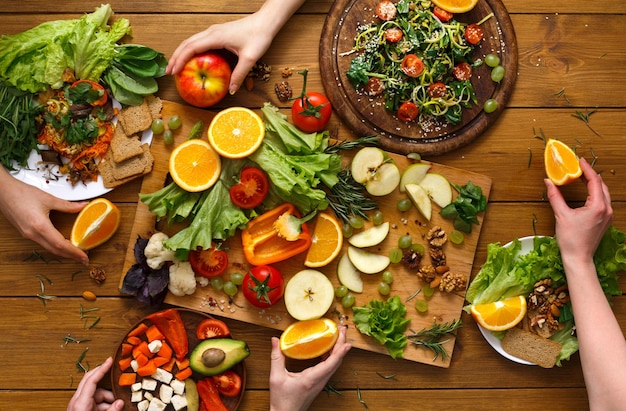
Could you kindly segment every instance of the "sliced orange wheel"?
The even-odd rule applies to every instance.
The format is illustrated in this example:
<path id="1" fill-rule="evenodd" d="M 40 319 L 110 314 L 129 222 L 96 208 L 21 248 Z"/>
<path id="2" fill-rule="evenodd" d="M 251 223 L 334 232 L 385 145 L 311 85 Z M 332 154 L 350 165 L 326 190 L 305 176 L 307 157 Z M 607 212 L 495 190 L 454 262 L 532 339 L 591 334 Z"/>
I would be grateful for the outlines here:
<path id="1" fill-rule="evenodd" d="M 208 131 L 208 138 L 211 145 L 219 154 L 227 158 L 231 158 L 235 159 L 247 157 L 256 151 L 262 143 L 265 133 L 265 127 L 263 121 L 256 113 L 249 109 L 242 107 L 232 107 L 221 111 L 214 117 L 209 126 Z"/>
<path id="2" fill-rule="evenodd" d="M 171 176 L 175 183 L 183 189 L 190 192 L 198 192 L 206 190 L 214 185 L 218 179 L 221 171 L 221 160 L 218 154 L 213 149 L 208 142 L 198 139 L 192 139 L 184 142 L 175 148 L 170 155 L 169 164 L 169 171 Z"/>
<path id="3" fill-rule="evenodd" d="M 556 185 L 562 186 L 570 183 L 578 179 L 582 174 L 582 170 L 580 166 L 578 157 L 572 149 L 564 143 L 555 139 L 549 139 L 546 144 L 544 154 L 544 161 L 546 173 L 549 179 Z"/>
<path id="4" fill-rule="evenodd" d="M 432 0 L 432 3 L 442 9 L 451 13 L 464 13 L 468 12 L 474 8 L 478 2 L 478 0 Z"/>
<path id="5" fill-rule="evenodd" d="M 501 331 L 509 329 L 517 325 L 523 319 L 526 314 L 527 310 L 526 298 L 522 295 L 515 297 L 490 303 L 472 305 L 470 308 L 474 320 L 484 328 L 491 331 Z"/>
<path id="6" fill-rule="evenodd" d="M 326 213 L 319 213 L 316 218 L 313 229 L 311 245 L 307 252 L 304 265 L 308 267 L 323 267 L 330 263 L 340 253 L 343 243 L 343 236 L 341 226 L 336 218 L 330 214 Z"/>
<path id="7" fill-rule="evenodd" d="M 119 226 L 121 216 L 118 207 L 105 198 L 99 198 L 92 201 L 84 207 L 78 215 L 73 225 L 70 237 L 70 242 L 75 246 L 84 250 L 90 250 L 102 244 L 111 238 L 117 230 Z"/>
<path id="8" fill-rule="evenodd" d="M 339 334 L 337 324 L 333 321 L 327 318 L 322 318 L 295 322 L 288 326 L 281 335 L 280 340 L 280 348 L 284 355 L 290 358 L 297 359 L 310 359 L 318 357 L 331 350 L 337 340 Z"/>

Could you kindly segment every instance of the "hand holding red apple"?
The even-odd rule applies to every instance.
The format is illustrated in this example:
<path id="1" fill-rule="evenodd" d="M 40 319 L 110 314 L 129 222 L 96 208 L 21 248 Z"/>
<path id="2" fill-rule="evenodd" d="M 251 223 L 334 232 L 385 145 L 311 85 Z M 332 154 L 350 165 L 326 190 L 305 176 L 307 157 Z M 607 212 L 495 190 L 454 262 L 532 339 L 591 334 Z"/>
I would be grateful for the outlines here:
<path id="1" fill-rule="evenodd" d="M 186 63 L 181 72 L 175 75 L 175 81 L 178 92 L 182 99 L 193 106 L 205 108 L 215 105 L 225 97 L 228 91 L 231 73 L 231 67 L 223 56 L 217 52 L 213 51 L 209 51 L 194 56 Z"/>

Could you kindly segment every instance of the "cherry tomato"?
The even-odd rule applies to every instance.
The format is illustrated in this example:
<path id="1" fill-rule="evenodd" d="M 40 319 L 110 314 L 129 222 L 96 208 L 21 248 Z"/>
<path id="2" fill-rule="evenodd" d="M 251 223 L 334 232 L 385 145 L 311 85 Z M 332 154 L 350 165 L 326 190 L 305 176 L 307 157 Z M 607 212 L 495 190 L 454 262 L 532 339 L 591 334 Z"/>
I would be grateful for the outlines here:
<path id="1" fill-rule="evenodd" d="M 264 172 L 258 168 L 254 167 L 244 167 L 240 176 L 239 182 L 230 188 L 230 197 L 233 204 L 240 208 L 249 209 L 257 207 L 263 202 L 267 195 L 269 188 L 269 182 Z"/>
<path id="2" fill-rule="evenodd" d="M 375 77 L 371 77 L 368 79 L 368 83 L 365 87 L 365 90 L 369 96 L 376 96 L 382 94 L 385 88 L 383 83 L 379 78 Z"/>
<path id="3" fill-rule="evenodd" d="M 402 30 L 396 27 L 391 27 L 393 28 L 386 29 L 385 32 L 385 36 L 387 41 L 392 43 L 396 43 L 400 41 L 402 38 L 403 34 Z"/>
<path id="4" fill-rule="evenodd" d="M 395 4 L 391 1 L 386 0 L 379 2 L 376 8 L 376 13 L 379 18 L 384 21 L 389 21 L 394 19 L 396 15 L 397 11 Z"/>
<path id="5" fill-rule="evenodd" d="M 242 385 L 242 380 L 238 373 L 232 370 L 228 370 L 220 374 L 212 376 L 211 378 L 219 393 L 226 397 L 234 397 L 238 396 L 241 391 Z"/>
<path id="6" fill-rule="evenodd" d="M 69 87 L 70 99 L 74 104 L 88 103 L 92 106 L 104 106 L 108 100 L 108 95 L 103 86 L 96 82 L 89 80 L 77 80 Z"/>
<path id="7" fill-rule="evenodd" d="M 458 80 L 463 81 L 468 80 L 471 78 L 472 74 L 472 68 L 470 64 L 466 62 L 462 62 L 458 64 L 453 68 L 453 76 Z"/>
<path id="8" fill-rule="evenodd" d="M 403 102 L 399 108 L 397 114 L 399 119 L 406 122 L 412 121 L 416 119 L 419 113 L 419 110 L 416 104 L 412 102 Z"/>
<path id="9" fill-rule="evenodd" d="M 424 68 L 424 64 L 421 58 L 420 58 L 414 54 L 407 54 L 403 59 L 401 63 L 401 69 L 406 76 L 413 77 L 417 77 L 423 72 Z"/>
<path id="10" fill-rule="evenodd" d="M 196 328 L 196 334 L 199 340 L 201 340 L 218 337 L 226 337 L 230 335 L 230 331 L 227 325 L 223 321 L 213 318 L 208 318 L 201 321 Z"/>
<path id="11" fill-rule="evenodd" d="M 292 119 L 295 125 L 301 130 L 307 133 L 319 132 L 324 130 L 329 121 L 332 114 L 332 107 L 327 97 L 321 93 L 315 92 L 307 92 L 305 97 L 300 97 L 294 100 L 292 107 Z"/>
<path id="12" fill-rule="evenodd" d="M 217 248 L 212 244 L 211 248 L 205 250 L 197 249 L 189 252 L 189 261 L 195 273 L 201 276 L 208 278 L 216 277 L 222 274 L 228 266 L 228 257 L 226 252 Z"/>
<path id="13" fill-rule="evenodd" d="M 444 10 L 437 6 L 435 6 L 433 10 L 433 13 L 440 21 L 445 22 L 449 21 L 453 18 L 453 14 L 445 10 Z"/>
<path id="14" fill-rule="evenodd" d="M 484 37 L 484 32 L 482 28 L 478 25 L 473 23 L 468 25 L 465 30 L 465 37 L 468 42 L 473 45 L 480 43 Z"/>
<path id="15" fill-rule="evenodd" d="M 428 86 L 427 92 L 431 98 L 438 98 L 443 97 L 446 95 L 447 89 L 445 84 L 441 82 L 437 82 L 432 84 Z"/>
<path id="16" fill-rule="evenodd" d="M 281 299 L 284 293 L 284 279 L 282 275 L 278 270 L 271 266 L 266 265 L 253 267 L 244 277 L 242 287 L 242 291 L 247 300 L 253 305 L 257 307 L 264 308 L 271 306 Z"/>

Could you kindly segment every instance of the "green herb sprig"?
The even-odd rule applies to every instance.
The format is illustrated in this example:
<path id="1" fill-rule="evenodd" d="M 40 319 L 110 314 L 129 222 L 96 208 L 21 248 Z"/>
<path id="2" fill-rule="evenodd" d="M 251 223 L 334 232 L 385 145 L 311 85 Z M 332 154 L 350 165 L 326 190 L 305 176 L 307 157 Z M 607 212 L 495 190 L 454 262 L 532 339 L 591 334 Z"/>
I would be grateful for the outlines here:
<path id="1" fill-rule="evenodd" d="M 331 208 L 335 213 L 344 223 L 349 221 L 351 216 L 358 216 L 368 219 L 367 212 L 378 208 L 378 204 L 367 195 L 364 187 L 355 181 L 349 169 L 342 169 L 337 175 L 338 179 L 337 183 L 332 187 L 327 195 L 327 199 Z"/>
<path id="2" fill-rule="evenodd" d="M 417 332 L 410 330 L 412 333 L 407 335 L 408 340 L 414 345 L 423 347 L 431 350 L 434 354 L 433 361 L 434 361 L 441 356 L 442 360 L 449 358 L 449 354 L 443 345 L 449 341 L 448 339 L 442 340 L 443 337 L 453 333 L 462 326 L 462 321 L 460 318 L 450 322 L 442 323 L 435 322 L 429 327 Z"/>

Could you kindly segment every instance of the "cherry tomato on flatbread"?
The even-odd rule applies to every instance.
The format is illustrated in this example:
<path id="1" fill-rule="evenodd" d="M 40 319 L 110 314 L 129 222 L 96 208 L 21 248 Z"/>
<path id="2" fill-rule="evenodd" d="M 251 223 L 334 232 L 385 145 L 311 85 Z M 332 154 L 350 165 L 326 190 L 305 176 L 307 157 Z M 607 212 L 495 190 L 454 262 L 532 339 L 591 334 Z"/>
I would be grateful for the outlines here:
<path id="1" fill-rule="evenodd" d="M 228 266 L 228 257 L 226 252 L 217 248 L 212 243 L 211 248 L 204 250 L 199 249 L 190 251 L 188 258 L 194 272 L 203 277 L 210 278 L 218 276 L 225 272 Z"/>
<path id="2" fill-rule="evenodd" d="M 376 13 L 379 18 L 384 21 L 389 21 L 394 19 L 397 13 L 396 5 L 391 1 L 386 0 L 379 2 L 376 8 Z"/>
<path id="3" fill-rule="evenodd" d="M 464 81 L 470 79 L 472 75 L 472 68 L 470 64 L 466 62 L 461 62 L 454 67 L 452 73 L 455 78 L 460 81 Z"/>
<path id="4" fill-rule="evenodd" d="M 370 77 L 366 86 L 365 85 L 365 90 L 368 95 L 372 96 L 376 96 L 382 94 L 385 88 L 384 84 L 383 83 L 379 78 L 375 77 Z"/>
<path id="5" fill-rule="evenodd" d="M 482 28 L 478 25 L 473 23 L 468 25 L 465 30 L 465 38 L 470 44 L 475 45 L 481 42 L 484 37 L 484 32 Z"/>
<path id="6" fill-rule="evenodd" d="M 453 17 L 453 13 L 447 12 L 449 11 L 444 10 L 437 6 L 435 6 L 433 10 L 433 14 L 442 22 L 446 22 L 452 19 Z"/>
<path id="7" fill-rule="evenodd" d="M 385 30 L 385 37 L 388 42 L 392 43 L 396 43 L 398 42 L 402 39 L 403 33 L 401 29 L 396 27 L 392 27 Z"/>
<path id="8" fill-rule="evenodd" d="M 403 59 L 401 63 L 401 69 L 403 73 L 409 77 L 417 77 L 423 72 L 424 68 L 424 64 L 421 58 L 413 54 L 407 54 Z"/>
<path id="9" fill-rule="evenodd" d="M 242 380 L 239 374 L 232 370 L 228 370 L 220 374 L 212 376 L 211 378 L 219 393 L 226 397 L 234 397 L 238 396 L 241 391 L 242 387 Z"/>
<path id="10" fill-rule="evenodd" d="M 408 101 L 401 104 L 398 110 L 397 115 L 400 120 L 407 122 L 415 120 L 419 114 L 419 110 L 416 104 L 412 102 Z"/>
<path id="11" fill-rule="evenodd" d="M 77 80 L 70 86 L 68 91 L 70 100 L 75 104 L 82 104 L 86 103 L 96 107 L 105 105 L 108 100 L 108 95 L 104 87 L 98 83 L 90 80 Z"/>
<path id="12" fill-rule="evenodd" d="M 200 322 L 196 328 L 196 334 L 199 340 L 220 337 L 226 337 L 230 335 L 230 331 L 227 325 L 223 321 L 213 318 L 206 318 Z"/>
<path id="13" fill-rule="evenodd" d="M 271 266 L 267 265 L 263 265 L 254 267 L 245 274 L 242 286 L 242 291 L 247 300 L 253 305 L 257 307 L 264 308 L 272 306 L 283 297 L 285 284 L 283 276 L 278 270 Z"/>
<path id="14" fill-rule="evenodd" d="M 427 92 L 428 94 L 431 98 L 440 98 L 445 96 L 447 92 L 447 90 L 446 85 L 442 82 L 436 82 L 428 86 Z"/>
<path id="15" fill-rule="evenodd" d="M 332 107 L 327 97 L 321 93 L 315 92 L 307 92 L 304 97 L 299 97 L 295 99 L 292 108 L 292 119 L 295 125 L 301 130 L 307 133 L 319 132 L 324 130 L 329 121 L 332 114 Z"/>
<path id="16" fill-rule="evenodd" d="M 229 192 L 232 203 L 238 207 L 246 209 L 254 208 L 260 205 L 266 197 L 269 189 L 269 184 L 268 179 L 264 172 L 258 168 L 254 167 L 244 167 L 241 172 L 239 182 L 231 187 Z"/>

